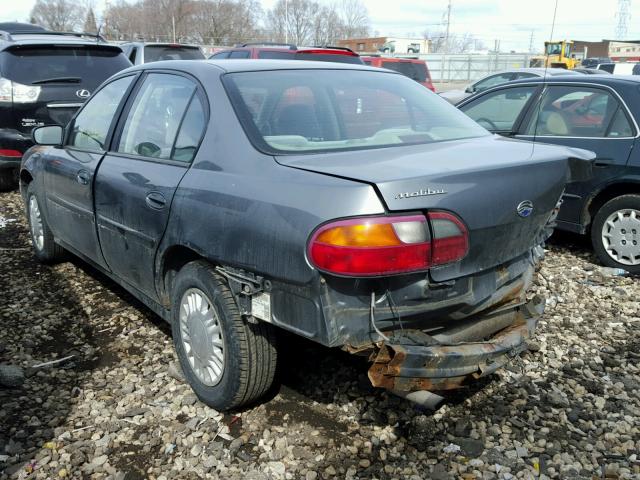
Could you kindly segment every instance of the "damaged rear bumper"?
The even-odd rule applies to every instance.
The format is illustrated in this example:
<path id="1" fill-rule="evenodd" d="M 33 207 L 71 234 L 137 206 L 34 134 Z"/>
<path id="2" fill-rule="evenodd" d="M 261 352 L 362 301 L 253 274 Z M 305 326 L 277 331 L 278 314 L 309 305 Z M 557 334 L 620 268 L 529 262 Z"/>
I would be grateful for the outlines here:
<path id="1" fill-rule="evenodd" d="M 472 381 L 493 373 L 527 348 L 526 341 L 533 336 L 538 321 L 544 311 L 544 300 L 540 297 L 537 297 L 523 305 L 483 315 L 480 319 L 470 320 L 439 334 L 431 336 L 418 331 L 411 332 L 399 331 L 390 336 L 388 341 L 380 342 L 379 347 L 371 356 L 373 363 L 368 373 L 373 386 L 391 390 L 408 392 L 422 390 L 439 391 L 456 389 Z"/>

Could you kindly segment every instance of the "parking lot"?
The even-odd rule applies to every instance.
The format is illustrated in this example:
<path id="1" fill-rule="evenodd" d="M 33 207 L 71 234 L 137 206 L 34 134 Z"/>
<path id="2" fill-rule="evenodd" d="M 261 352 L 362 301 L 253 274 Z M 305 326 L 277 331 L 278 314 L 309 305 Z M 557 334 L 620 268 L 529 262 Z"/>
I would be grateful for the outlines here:
<path id="1" fill-rule="evenodd" d="M 168 326 L 126 292 L 76 258 L 53 267 L 37 264 L 32 254 L 22 201 L 17 192 L 0 194 L 0 280 L 4 294 L 0 298 L 0 360 L 24 366 L 28 376 L 22 388 L 0 389 L 0 478 L 200 478 L 206 475 L 224 479 L 407 478 L 413 479 L 482 478 L 640 478 L 640 335 L 640 287 L 635 279 L 603 276 L 589 247 L 578 238 L 564 234 L 552 240 L 532 293 L 547 297 L 547 308 L 531 350 L 518 361 L 474 386 L 450 395 L 437 411 L 423 410 L 382 390 L 372 389 L 366 377 L 366 362 L 342 352 L 323 348 L 297 338 L 281 337 L 283 352 L 278 384 L 260 405 L 223 415 L 201 404 L 180 376 Z"/>

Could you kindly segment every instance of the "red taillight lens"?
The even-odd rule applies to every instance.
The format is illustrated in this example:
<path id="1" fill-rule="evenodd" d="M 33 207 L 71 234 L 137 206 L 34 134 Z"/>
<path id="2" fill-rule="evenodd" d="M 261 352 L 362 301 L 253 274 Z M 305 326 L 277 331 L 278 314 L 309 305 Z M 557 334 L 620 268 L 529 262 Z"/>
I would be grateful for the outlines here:
<path id="1" fill-rule="evenodd" d="M 0 149 L 0 156 L 9 157 L 22 157 L 22 152 L 16 150 L 8 149 Z"/>
<path id="2" fill-rule="evenodd" d="M 430 231 L 426 216 L 420 215 L 358 218 L 333 222 L 320 227 L 311 238 L 308 249 L 308 255 L 312 264 L 319 269 L 334 274 L 348 276 L 374 276 L 423 271 L 430 267 L 459 260 L 466 255 L 468 248 L 467 230 L 463 223 L 454 215 L 444 212 L 435 212 L 427 214 L 432 224 L 433 238 Z"/>
<path id="3" fill-rule="evenodd" d="M 374 276 L 424 270 L 428 268 L 431 256 L 429 231 L 426 218 L 421 215 L 396 217 L 378 217 L 362 218 L 338 221 L 320 227 L 313 236 L 310 242 L 308 252 L 310 260 L 318 269 L 339 275 L 352 276 Z"/>
<path id="4" fill-rule="evenodd" d="M 468 232 L 466 227 L 460 219 L 454 215 L 447 212 L 438 211 L 436 212 L 429 212 L 428 216 L 431 224 L 433 237 L 432 242 L 432 265 L 440 265 L 457 261 L 465 257 L 468 251 Z"/>

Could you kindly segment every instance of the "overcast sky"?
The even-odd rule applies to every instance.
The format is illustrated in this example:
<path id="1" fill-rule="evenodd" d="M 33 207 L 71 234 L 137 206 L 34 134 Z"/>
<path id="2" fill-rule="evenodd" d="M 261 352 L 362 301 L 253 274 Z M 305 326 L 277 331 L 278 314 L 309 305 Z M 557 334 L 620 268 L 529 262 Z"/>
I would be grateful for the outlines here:
<path id="1" fill-rule="evenodd" d="M 499 39 L 502 51 L 516 50 L 528 51 L 532 32 L 537 49 L 541 49 L 542 42 L 550 37 L 555 0 L 536 0 L 532 1 L 510 0 L 453 0 L 451 30 L 455 33 L 469 33 L 480 39 L 489 47 L 493 47 L 495 39 Z M 441 31 L 447 0 L 365 0 L 372 23 L 372 30 L 383 36 L 405 36 L 413 33 L 418 35 L 425 30 Z M 595 41 L 604 38 L 614 38 L 618 0 L 602 0 L 598 2 L 591 0 L 558 0 L 558 8 L 554 35 L 555 39 L 574 39 Z M 35 0 L 0 0 L 0 21 L 26 20 Z M 628 23 L 628 38 L 640 39 L 640 0 L 632 0 L 631 13 Z M 104 0 L 96 0 L 98 15 L 104 7 Z M 263 7 L 269 8 L 276 0 L 262 0 Z M 333 0 L 319 0 L 328 3 Z"/>

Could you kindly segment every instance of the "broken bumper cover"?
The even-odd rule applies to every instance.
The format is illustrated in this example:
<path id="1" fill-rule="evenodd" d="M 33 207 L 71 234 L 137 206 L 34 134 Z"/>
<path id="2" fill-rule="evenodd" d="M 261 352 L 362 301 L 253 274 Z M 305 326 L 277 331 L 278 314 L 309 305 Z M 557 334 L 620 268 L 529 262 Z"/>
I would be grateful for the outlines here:
<path id="1" fill-rule="evenodd" d="M 451 335 L 436 335 L 431 337 L 433 345 L 421 345 L 409 342 L 401 343 L 394 343 L 394 337 L 383 343 L 373 356 L 373 363 L 368 373 L 372 386 L 406 392 L 424 390 L 439 391 L 456 389 L 474 380 L 491 374 L 527 349 L 527 340 L 532 337 L 544 309 L 544 300 L 540 297 L 536 297 L 524 305 L 495 313 L 492 318 L 471 323 L 465 327 L 459 328 Z M 452 339 L 459 340 L 465 337 L 463 341 L 445 342 Z"/>

